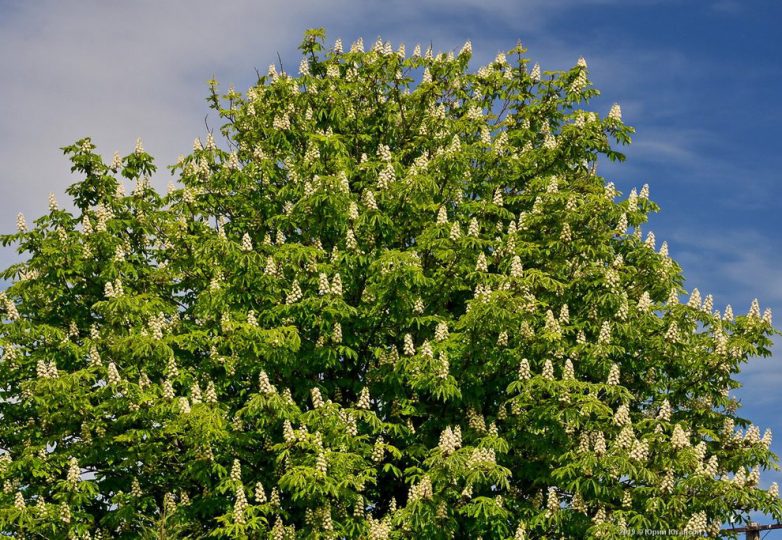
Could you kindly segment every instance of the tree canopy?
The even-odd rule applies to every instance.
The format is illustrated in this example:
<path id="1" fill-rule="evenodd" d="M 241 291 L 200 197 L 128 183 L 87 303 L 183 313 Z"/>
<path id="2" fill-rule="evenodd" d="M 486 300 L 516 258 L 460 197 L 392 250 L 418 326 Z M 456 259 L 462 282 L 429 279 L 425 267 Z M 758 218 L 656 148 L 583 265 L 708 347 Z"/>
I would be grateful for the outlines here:
<path id="1" fill-rule="evenodd" d="M 651 232 L 641 233 L 649 213 L 658 211 L 646 185 L 625 197 L 596 171 L 599 159 L 623 160 L 617 146 L 629 143 L 633 129 L 623 123 L 618 104 L 604 117 L 585 108 L 594 90 L 583 58 L 566 71 L 545 71 L 528 61 L 521 43 L 477 70 L 470 70 L 471 43 L 457 52 L 393 49 L 389 42 L 326 47 L 323 29 L 305 33 L 298 77 L 270 67 L 244 95 L 210 81 L 209 105 L 225 123 L 170 168 L 176 181 L 163 196 L 148 181 L 157 168 L 139 141 L 131 154 L 105 161 L 88 137 L 64 148 L 81 180 L 68 188 L 69 209 L 50 198 L 49 211 L 28 227 L 20 214 L 17 233 L 0 236 L 4 245 L 16 244 L 23 260 L 1 273 L 10 284 L 0 298 L 0 415 L 0 532 L 20 538 L 312 538 L 427 539 L 622 538 L 630 527 L 716 535 L 722 522 L 760 510 L 782 519 L 777 487 L 759 489 L 759 470 L 777 467 L 769 434 L 738 415 L 736 374 L 749 357 L 770 355 L 771 313 L 754 301 L 743 316 L 694 289 L 685 300 L 682 270 Z"/>

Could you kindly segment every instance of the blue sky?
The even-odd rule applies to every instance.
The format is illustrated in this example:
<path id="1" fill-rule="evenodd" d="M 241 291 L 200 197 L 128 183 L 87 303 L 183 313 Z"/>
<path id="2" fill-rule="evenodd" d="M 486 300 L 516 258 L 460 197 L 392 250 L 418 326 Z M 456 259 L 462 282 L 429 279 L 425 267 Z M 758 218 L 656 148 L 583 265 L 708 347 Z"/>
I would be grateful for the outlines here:
<path id="1" fill-rule="evenodd" d="M 459 49 L 466 39 L 473 40 L 475 67 L 521 40 L 544 69 L 568 69 L 582 55 L 588 60 L 591 80 L 603 94 L 591 106 L 604 115 L 614 101 L 621 103 L 625 122 L 638 128 L 624 165 L 605 165 L 600 171 L 625 192 L 646 182 L 663 210 L 645 227 L 670 244 L 671 254 L 684 268 L 688 287 L 714 294 L 716 309 L 729 304 L 744 314 L 755 296 L 782 318 L 782 155 L 780 96 L 782 92 L 782 3 L 769 0 L 456 0 L 312 1 L 282 0 L 215 2 L 202 1 L 0 1 L 0 210 L 0 230 L 13 231 L 16 212 L 23 211 L 29 220 L 44 212 L 50 190 L 64 200 L 63 190 L 74 181 L 58 148 L 88 134 L 104 154 L 131 152 L 137 136 L 162 167 L 190 149 L 194 137 L 205 134 L 207 80 L 214 74 L 221 83 L 245 90 L 254 78 L 254 67 L 262 71 L 280 55 L 289 72 L 298 66 L 296 47 L 305 28 L 325 25 L 330 41 L 339 36 L 348 43 L 360 36 L 371 42 L 379 35 L 395 43 L 432 42 L 435 50 Z M 782 455 L 782 340 L 776 340 L 775 357 L 751 361 L 741 379 L 747 386 L 739 392 L 746 416 L 779 434 L 772 447 Z M 11 249 L 0 251 L 0 265 L 15 259 Z M 782 480 L 781 474 L 765 473 L 762 484 Z M 164 173 L 154 181 L 161 187 L 169 180 Z M 782 538 L 782 533 L 771 533 L 765 538 Z"/>

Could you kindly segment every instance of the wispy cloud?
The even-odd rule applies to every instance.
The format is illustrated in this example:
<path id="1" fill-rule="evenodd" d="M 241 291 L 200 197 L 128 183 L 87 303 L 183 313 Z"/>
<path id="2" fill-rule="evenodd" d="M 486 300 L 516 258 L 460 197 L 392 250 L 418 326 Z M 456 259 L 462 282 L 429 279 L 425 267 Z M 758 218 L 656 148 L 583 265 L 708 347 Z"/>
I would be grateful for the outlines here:
<path id="1" fill-rule="evenodd" d="M 680 230 L 672 234 L 671 240 L 683 265 L 692 269 L 690 276 L 693 286 L 698 286 L 693 278 L 695 273 L 700 279 L 717 285 L 736 307 L 746 305 L 747 309 L 752 298 L 760 297 L 764 304 L 782 307 L 782 255 L 775 244 L 776 239 L 753 229 L 737 228 L 726 233 L 716 234 L 707 230 Z M 743 300 L 742 305 L 737 302 L 738 298 Z"/>
<path id="2" fill-rule="evenodd" d="M 413 41 L 435 39 L 442 48 L 460 46 L 466 37 L 479 38 L 474 30 L 455 33 L 458 16 L 478 15 L 515 21 L 520 30 L 542 26 L 547 15 L 568 3 L 558 1 L 548 6 L 541 0 L 516 4 L 494 0 L 488 1 L 435 2 L 415 10 L 413 2 L 368 3 L 339 0 L 328 2 L 280 0 L 230 2 L 216 8 L 214 3 L 201 0 L 162 2 L 147 0 L 123 3 L 91 1 L 75 3 L 45 2 L 0 4 L 0 70 L 4 75 L 0 115 L 0 158 L 4 165 L 0 187 L 6 211 L 0 215 L 0 229 L 12 228 L 16 209 L 32 212 L 44 210 L 46 191 L 61 192 L 72 180 L 57 148 L 89 134 L 104 152 L 129 151 L 137 137 L 143 136 L 146 148 L 165 164 L 173 162 L 177 154 L 188 149 L 193 137 L 204 131 L 206 82 L 214 73 L 221 81 L 245 88 L 254 77 L 253 68 L 276 62 L 279 51 L 291 71 L 298 65 L 293 55 L 304 28 L 325 25 L 330 29 L 332 39 L 340 34 L 351 41 L 360 35 L 372 40 L 378 35 Z M 487 38 L 482 50 L 494 49 L 493 37 Z"/>
<path id="3" fill-rule="evenodd" d="M 703 161 L 702 154 L 695 147 L 698 143 L 708 139 L 711 135 L 706 132 L 694 130 L 687 131 L 670 129 L 662 130 L 648 130 L 638 136 L 628 151 L 632 154 L 633 158 L 647 162 L 657 162 L 674 163 L 678 166 L 687 168 L 696 167 Z"/>
<path id="4" fill-rule="evenodd" d="M 742 8 L 742 4 L 734 0 L 719 0 L 712 3 L 711 8 L 715 11 L 720 13 L 732 15 L 740 12 Z"/>
<path id="5" fill-rule="evenodd" d="M 147 149 L 164 165 L 174 162 L 178 154 L 188 150 L 193 137 L 204 132 L 206 81 L 214 74 L 223 84 L 235 83 L 241 91 L 253 80 L 255 66 L 263 71 L 281 55 L 289 72 L 297 65 L 295 49 L 306 27 L 327 26 L 331 39 L 341 36 L 350 41 L 361 35 L 371 41 L 377 36 L 410 42 L 433 40 L 440 49 L 457 48 L 468 38 L 475 40 L 476 61 L 486 60 L 515 42 L 508 34 L 526 38 L 544 33 L 548 19 L 574 6 L 574 0 L 508 2 L 504 0 L 437 0 L 425 3 L 402 0 L 378 3 L 337 0 L 326 2 L 286 0 L 239 0 L 219 6 L 204 0 L 160 2 L 149 0 L 122 3 L 94 1 L 68 3 L 50 1 L 0 3 L 0 70 L 4 75 L 0 115 L 0 161 L 4 164 L 0 186 L 5 212 L 0 213 L 0 230 L 11 230 L 17 209 L 35 215 L 45 210 L 46 192 L 60 193 L 74 181 L 58 148 L 88 134 L 104 153 L 131 151 L 136 137 L 143 137 Z M 607 4 L 612 0 L 591 0 L 589 4 Z M 489 31 L 494 26 L 503 32 Z"/>
<path id="6" fill-rule="evenodd" d="M 751 405 L 750 413 L 761 414 L 765 422 L 774 422 L 774 428 L 778 427 L 782 430 L 782 418 L 773 413 L 782 407 L 782 395 L 779 391 L 782 386 L 782 366 L 778 358 L 753 358 L 743 368 L 738 378 L 743 383 L 743 388 L 735 393 L 744 401 L 749 401 Z M 782 340 L 776 339 L 775 350 L 779 350 L 782 345 Z"/>

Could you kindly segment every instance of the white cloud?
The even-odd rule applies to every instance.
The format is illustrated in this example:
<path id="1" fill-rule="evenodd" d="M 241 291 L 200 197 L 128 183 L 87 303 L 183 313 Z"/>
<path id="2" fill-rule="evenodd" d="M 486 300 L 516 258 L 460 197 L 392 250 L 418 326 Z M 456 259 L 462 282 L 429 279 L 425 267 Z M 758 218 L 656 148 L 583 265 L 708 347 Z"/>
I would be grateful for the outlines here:
<path id="1" fill-rule="evenodd" d="M 612 101 L 621 101 L 628 124 L 642 118 L 648 122 L 685 113 L 687 105 L 665 79 L 699 73 L 710 66 L 696 67 L 684 53 L 663 45 L 641 48 L 629 42 L 618 48 L 611 38 L 595 34 L 587 40 L 549 31 L 553 20 L 586 5 L 621 5 L 620 0 L 524 0 L 435 0 L 423 3 L 405 0 L 371 3 L 349 0 L 324 2 L 293 0 L 236 0 L 219 6 L 203 0 L 65 3 L 50 1 L 16 3 L 0 17 L 0 71 L 5 75 L 0 106 L 0 159 L 4 165 L 0 189 L 5 211 L 0 214 L 0 231 L 12 230 L 16 211 L 21 209 L 31 217 L 44 211 L 49 190 L 60 194 L 74 179 L 68 173 L 68 163 L 57 148 L 89 134 L 102 153 L 128 152 L 139 135 L 162 169 L 190 148 L 193 137 L 204 134 L 206 82 L 214 73 L 225 87 L 233 81 L 241 91 L 254 79 L 254 66 L 263 72 L 279 51 L 291 72 L 296 66 L 295 47 L 306 27 L 326 26 L 330 41 L 340 35 L 348 43 L 360 35 L 370 42 L 378 35 L 410 44 L 431 39 L 436 49 L 459 48 L 465 39 L 472 38 L 477 62 L 484 62 L 519 38 L 530 47 L 529 55 L 546 69 L 562 69 L 573 65 L 580 54 L 587 56 L 591 77 L 604 94 L 594 105 L 606 110 Z M 711 147 L 720 138 L 695 126 L 685 131 L 646 126 L 627 150 L 631 160 L 621 173 L 638 172 L 654 162 L 673 163 L 698 173 L 697 178 L 706 179 L 711 172 L 736 171 L 725 163 L 706 164 L 704 146 Z M 772 182 L 750 182 L 735 200 L 763 204 Z M 220 121 L 210 116 L 210 127 L 218 127 Z"/>
<path id="2" fill-rule="evenodd" d="M 394 40 L 433 40 L 435 48 L 459 48 L 466 38 L 473 38 L 477 57 L 487 58 L 513 44 L 492 30 L 493 24 L 504 23 L 520 33 L 541 32 L 549 16 L 573 5 L 573 0 L 509 2 L 505 0 L 438 0 L 424 4 L 407 0 L 373 3 L 350 0 L 313 1 L 281 0 L 238 0 L 221 4 L 200 0 L 109 2 L 95 0 L 70 3 L 50 1 L 15 3 L 5 8 L 0 19 L 0 70 L 3 74 L 3 98 L 0 102 L 0 160 L 4 165 L 0 191 L 5 211 L 0 216 L 0 230 L 12 231 L 16 212 L 20 209 L 32 217 L 43 212 L 48 191 L 60 194 L 73 180 L 59 148 L 89 134 L 100 151 L 109 157 L 114 151 L 129 152 L 138 136 L 161 168 L 175 161 L 177 154 L 188 151 L 193 138 L 205 131 L 207 81 L 213 74 L 226 86 L 233 81 L 241 91 L 253 81 L 255 66 L 263 73 L 279 51 L 291 72 L 296 67 L 295 49 L 306 27 L 326 26 L 330 40 L 341 35 L 348 43 L 360 35 L 371 42 L 379 34 Z M 218 127 L 219 119 L 211 118 L 210 127 Z M 477 18 L 484 20 L 482 25 L 472 25 Z"/>
<path id="3" fill-rule="evenodd" d="M 782 307 L 782 274 L 779 270 L 782 265 L 782 254 L 775 246 L 774 239 L 756 230 L 735 226 L 732 230 L 715 234 L 709 231 L 700 230 L 690 231 L 680 230 L 672 235 L 672 249 L 680 251 L 676 258 L 681 260 L 687 275 L 687 267 L 700 268 L 701 279 L 711 281 L 715 286 L 719 286 L 731 297 L 726 300 L 734 302 L 734 306 L 748 308 L 752 298 L 758 297 L 762 304 Z M 743 299 L 740 304 L 735 301 L 739 298 Z M 694 282 L 690 286 L 701 286 Z"/>
<path id="4" fill-rule="evenodd" d="M 742 8 L 741 4 L 735 0 L 719 0 L 712 3 L 711 8 L 715 11 L 727 15 L 734 15 L 740 12 Z"/>
<path id="5" fill-rule="evenodd" d="M 206 82 L 214 73 L 224 86 L 234 81 L 241 90 L 254 79 L 254 66 L 265 72 L 267 64 L 277 61 L 277 50 L 290 61 L 304 29 L 336 19 L 332 13 L 349 12 L 346 0 L 326 3 L 273 0 L 261 2 L 237 1 L 216 6 L 212 1 L 162 2 L 146 0 L 124 3 L 95 1 L 74 3 L 40 2 L 19 4 L 0 21 L 0 70 L 4 75 L 0 117 L 0 158 L 4 165 L 1 192 L 5 211 L 0 217 L 0 229 L 11 230 L 17 209 L 36 216 L 45 210 L 46 192 L 60 193 L 74 180 L 68 173 L 68 164 L 58 148 L 89 134 L 101 152 L 109 156 L 113 151 L 130 152 L 139 135 L 162 167 L 173 162 L 178 154 L 189 150 L 193 137 L 204 134 L 204 117 L 208 112 Z M 212 118 L 210 127 L 218 127 L 220 120 Z"/>
<path id="6" fill-rule="evenodd" d="M 736 394 L 754 409 L 765 411 L 778 410 L 782 403 L 782 394 L 778 391 L 782 386 L 782 366 L 777 358 L 754 358 L 744 365 L 738 378 L 744 386 Z M 780 343 L 778 339 L 774 349 L 780 351 Z M 782 427 L 782 422 L 778 418 L 775 422 Z"/>

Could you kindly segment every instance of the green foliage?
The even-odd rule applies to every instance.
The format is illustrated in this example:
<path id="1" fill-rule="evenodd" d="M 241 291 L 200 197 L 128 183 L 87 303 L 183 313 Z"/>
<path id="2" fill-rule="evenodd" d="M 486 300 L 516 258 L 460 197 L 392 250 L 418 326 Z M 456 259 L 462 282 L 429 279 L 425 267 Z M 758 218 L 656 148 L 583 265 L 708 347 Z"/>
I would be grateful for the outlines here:
<path id="1" fill-rule="evenodd" d="M 777 494 L 758 489 L 758 470 L 777 467 L 766 436 L 737 415 L 735 375 L 749 356 L 769 356 L 772 317 L 754 304 L 746 317 L 714 311 L 713 301 L 694 290 L 687 305 L 678 304 L 683 282 L 680 268 L 641 226 L 657 207 L 644 188 L 625 199 L 595 171 L 597 158 L 625 159 L 612 145 L 628 144 L 633 130 L 623 124 L 618 106 L 604 119 L 580 107 L 598 92 L 590 86 L 584 61 L 568 71 L 544 72 L 529 66 L 520 45 L 476 71 L 469 70 L 470 46 L 455 54 L 393 52 L 389 44 L 325 49 L 323 29 L 305 32 L 298 78 L 270 69 L 244 96 L 232 89 L 221 97 L 213 80 L 209 102 L 224 120 L 225 151 L 209 136 L 171 168 L 180 183 L 161 196 L 147 182 L 156 167 L 139 142 L 134 153 L 106 164 L 87 137 L 63 149 L 84 179 L 68 189 L 75 212 L 50 204 L 50 213 L 0 239 L 26 257 L 1 273 L 11 284 L 0 299 L 5 320 L 0 333 L 0 447 L 0 532 L 30 538 L 552 538 L 620 538 L 624 527 L 710 531 L 729 518 L 760 510 L 782 518 Z M 124 193 L 124 181 L 136 181 L 132 194 Z"/>

